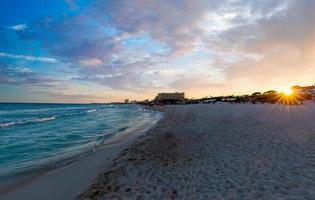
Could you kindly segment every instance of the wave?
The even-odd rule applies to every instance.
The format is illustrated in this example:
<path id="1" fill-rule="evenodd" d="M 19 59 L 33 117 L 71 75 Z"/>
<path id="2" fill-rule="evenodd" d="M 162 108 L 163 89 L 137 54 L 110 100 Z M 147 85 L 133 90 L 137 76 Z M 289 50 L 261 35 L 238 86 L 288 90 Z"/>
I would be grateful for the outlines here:
<path id="1" fill-rule="evenodd" d="M 3 114 L 11 114 L 28 113 L 32 113 L 51 111 L 68 110 L 83 110 L 88 108 L 90 107 L 62 107 L 58 108 L 47 108 L 31 109 L 24 109 L 8 110 L 0 110 L 0 115 Z"/>
<path id="2" fill-rule="evenodd" d="M 98 110 L 94 109 L 89 109 L 91 110 L 86 111 L 87 113 L 96 112 Z"/>
<path id="3" fill-rule="evenodd" d="M 17 125 L 21 125 L 25 124 L 36 123 L 48 121 L 53 120 L 57 117 L 53 116 L 52 117 L 40 118 L 25 120 L 11 121 L 13 122 L 0 123 L 0 127 L 7 127 Z"/>

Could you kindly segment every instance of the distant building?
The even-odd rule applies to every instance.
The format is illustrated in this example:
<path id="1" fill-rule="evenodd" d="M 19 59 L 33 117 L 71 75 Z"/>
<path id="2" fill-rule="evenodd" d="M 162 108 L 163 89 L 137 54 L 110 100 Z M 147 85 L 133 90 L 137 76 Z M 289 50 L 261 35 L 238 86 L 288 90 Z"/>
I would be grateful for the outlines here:
<path id="1" fill-rule="evenodd" d="M 174 92 L 176 93 L 160 93 L 155 97 L 155 101 L 161 101 L 159 102 L 164 101 L 183 101 L 185 97 L 185 93 L 184 92 L 180 93 L 178 92 Z"/>
<path id="2" fill-rule="evenodd" d="M 129 99 L 125 99 L 124 103 L 125 101 L 125 104 L 129 104 Z"/>

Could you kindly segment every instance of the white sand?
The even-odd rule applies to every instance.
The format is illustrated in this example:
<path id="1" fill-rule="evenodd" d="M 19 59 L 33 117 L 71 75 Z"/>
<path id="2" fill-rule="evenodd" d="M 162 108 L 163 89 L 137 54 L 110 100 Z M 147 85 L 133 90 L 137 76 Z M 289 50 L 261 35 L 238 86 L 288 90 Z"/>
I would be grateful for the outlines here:
<path id="1" fill-rule="evenodd" d="M 231 199 L 263 199 L 270 200 L 274 199 L 315 200 L 315 105 L 292 106 L 268 105 L 236 105 L 200 105 L 166 106 L 161 109 L 167 113 L 155 128 L 150 130 L 146 139 L 121 153 L 112 165 L 112 168 L 101 174 L 96 181 L 81 197 L 85 199 Z"/>
<path id="2" fill-rule="evenodd" d="M 140 123 L 132 129 L 129 129 L 121 133 L 112 139 L 107 141 L 104 145 L 97 147 L 95 153 L 76 162 L 68 166 L 50 172 L 9 193 L 3 194 L 0 197 L 1 200 L 61 200 L 76 199 L 78 195 L 88 188 L 88 186 L 92 184 L 95 178 L 97 178 L 98 174 L 108 168 L 112 162 L 113 159 L 123 150 L 135 142 L 140 140 L 144 133 L 150 128 L 150 124 L 144 123 Z M 151 120 L 151 126 L 155 124 L 158 118 Z"/>

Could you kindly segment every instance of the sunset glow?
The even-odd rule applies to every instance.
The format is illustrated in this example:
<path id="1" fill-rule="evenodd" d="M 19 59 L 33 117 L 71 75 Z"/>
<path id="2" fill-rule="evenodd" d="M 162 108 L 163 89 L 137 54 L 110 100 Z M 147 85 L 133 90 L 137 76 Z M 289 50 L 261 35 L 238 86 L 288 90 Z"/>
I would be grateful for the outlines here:
<path id="1" fill-rule="evenodd" d="M 287 90 L 283 90 L 283 93 L 288 96 L 292 95 L 293 93 L 294 92 L 290 89 L 285 89 Z"/>
<path id="2" fill-rule="evenodd" d="M 0 0 L 0 199 L 11 200 L 33 200 L 76 199 L 80 200 L 119 199 L 274 199 L 315 199 L 315 9 L 315 0 Z"/>
<path id="3" fill-rule="evenodd" d="M 310 85 L 315 82 L 314 32 L 315 28 L 315 1 L 305 0 L 267 1 L 203 0 L 163 1 L 128 1 L 120 0 L 114 1 L 98 0 L 84 1 L 78 0 L 52 1 L 43 1 L 31 0 L 27 1 L 3 0 L 0 7 L 0 47 L 0 102 L 102 102 L 121 101 L 126 98 L 140 100 L 153 98 L 158 92 L 185 92 L 187 97 L 196 98 L 212 95 L 236 95 L 249 94 L 259 91 L 278 90 L 276 86 Z M 290 95 L 291 91 L 285 89 L 284 93 Z"/>

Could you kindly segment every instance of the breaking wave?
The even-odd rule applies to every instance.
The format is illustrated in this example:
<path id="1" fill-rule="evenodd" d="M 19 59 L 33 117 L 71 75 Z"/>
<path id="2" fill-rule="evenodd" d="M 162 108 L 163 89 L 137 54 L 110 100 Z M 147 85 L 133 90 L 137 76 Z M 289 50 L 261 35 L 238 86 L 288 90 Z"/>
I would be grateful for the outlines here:
<path id="1" fill-rule="evenodd" d="M 0 123 L 0 127 L 7 127 L 11 126 L 20 125 L 34 123 L 43 122 L 53 120 L 57 117 L 53 116 L 52 117 L 38 118 L 33 119 L 21 120 L 8 122 L 2 123 Z"/>

